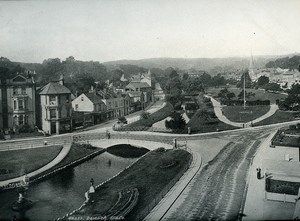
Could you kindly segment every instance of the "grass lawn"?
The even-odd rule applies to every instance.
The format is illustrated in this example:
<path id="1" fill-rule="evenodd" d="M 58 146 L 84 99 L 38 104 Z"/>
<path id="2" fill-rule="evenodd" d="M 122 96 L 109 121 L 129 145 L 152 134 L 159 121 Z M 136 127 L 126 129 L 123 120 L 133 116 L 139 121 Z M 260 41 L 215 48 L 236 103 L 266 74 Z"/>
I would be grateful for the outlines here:
<path id="1" fill-rule="evenodd" d="M 33 178 L 34 179 L 42 176 L 56 169 L 60 168 L 69 164 L 77 160 L 81 159 L 86 156 L 92 153 L 99 152 L 103 150 L 101 148 L 93 147 L 92 145 L 88 144 L 81 144 L 73 143 L 69 153 L 68 154 L 62 161 L 50 169 L 40 174 Z"/>
<path id="2" fill-rule="evenodd" d="M 97 189 L 94 198 L 96 202 L 90 202 L 79 211 L 67 219 L 72 220 L 77 217 L 97 217 L 102 216 L 111 208 L 115 205 L 118 200 L 118 193 L 129 189 L 138 188 L 139 195 L 137 203 L 129 215 L 124 218 L 127 220 L 142 220 L 141 214 L 146 215 L 144 212 L 147 206 L 150 210 L 149 205 L 156 206 L 152 203 L 155 198 L 157 198 L 163 189 L 171 183 L 177 181 L 173 178 L 182 173 L 188 167 L 188 163 L 192 156 L 188 152 L 181 150 L 159 150 L 150 152 L 134 164 L 128 169 L 123 171 L 120 175 L 114 178 L 101 186 Z"/>
<path id="3" fill-rule="evenodd" d="M 62 148 L 62 146 L 48 146 L 44 147 L 29 149 L 20 150 L 6 151 L 0 151 L 0 179 L 1 181 L 16 177 L 22 176 L 21 172 L 25 170 L 27 174 L 28 173 L 37 170 L 51 161 L 58 155 Z M 8 169 L 8 175 L 6 173 Z"/>
<path id="4" fill-rule="evenodd" d="M 265 114 L 270 110 L 270 106 L 265 106 L 262 105 L 258 106 L 247 106 L 244 110 L 243 106 L 226 106 L 222 108 L 224 115 L 230 120 L 234 122 L 240 122 L 245 123 L 253 120 Z"/>
<path id="5" fill-rule="evenodd" d="M 280 94 L 268 92 L 263 91 L 265 90 L 257 89 L 246 89 L 247 92 L 251 92 L 255 93 L 255 96 L 250 98 L 249 100 L 270 100 L 271 104 L 274 103 L 276 103 L 276 100 L 279 99 L 279 101 L 282 97 L 283 99 L 287 97 L 287 95 Z M 211 95 L 218 100 L 220 100 L 217 98 L 218 94 L 222 88 L 208 88 L 206 91 L 206 93 Z M 227 89 L 231 92 L 234 92 L 236 96 L 242 91 L 242 89 L 233 87 L 231 87 Z"/>
<path id="6" fill-rule="evenodd" d="M 299 115 L 299 112 L 292 112 L 277 110 L 275 113 L 275 114 L 268 118 L 255 124 L 255 126 L 259 126 L 272 124 L 286 122 L 290 121 L 297 120 L 296 117 L 297 116 Z"/>

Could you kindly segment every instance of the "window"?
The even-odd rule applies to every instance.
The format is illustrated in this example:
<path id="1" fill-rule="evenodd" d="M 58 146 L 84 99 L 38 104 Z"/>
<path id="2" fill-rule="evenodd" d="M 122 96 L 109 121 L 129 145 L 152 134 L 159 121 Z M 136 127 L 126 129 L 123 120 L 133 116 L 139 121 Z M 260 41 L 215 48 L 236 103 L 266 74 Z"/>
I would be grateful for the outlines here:
<path id="1" fill-rule="evenodd" d="M 54 95 L 50 95 L 49 97 L 49 101 L 50 105 L 56 105 L 56 96 Z"/>
<path id="2" fill-rule="evenodd" d="M 14 95 L 18 94 L 18 88 L 13 88 L 13 93 Z"/>
<path id="3" fill-rule="evenodd" d="M 81 101 L 84 101 L 84 97 L 81 97 Z"/>
<path id="4" fill-rule="evenodd" d="M 18 125 L 23 125 L 24 123 L 24 119 L 23 115 L 20 115 L 18 119 Z"/>
<path id="5" fill-rule="evenodd" d="M 25 125 L 29 124 L 28 123 L 28 115 L 25 115 Z"/>
<path id="6" fill-rule="evenodd" d="M 50 109 L 50 119 L 56 118 L 56 109 Z"/>
<path id="7" fill-rule="evenodd" d="M 18 109 L 20 110 L 24 110 L 25 108 L 24 104 L 24 100 L 19 100 L 18 103 Z"/>
<path id="8" fill-rule="evenodd" d="M 75 104 L 75 110 L 79 109 L 78 108 L 78 104 Z"/>
<path id="9" fill-rule="evenodd" d="M 17 102 L 18 101 L 14 100 L 14 110 L 18 109 L 17 108 Z"/>
<path id="10" fill-rule="evenodd" d="M 119 102 L 115 101 L 115 107 L 118 107 L 118 103 Z"/>

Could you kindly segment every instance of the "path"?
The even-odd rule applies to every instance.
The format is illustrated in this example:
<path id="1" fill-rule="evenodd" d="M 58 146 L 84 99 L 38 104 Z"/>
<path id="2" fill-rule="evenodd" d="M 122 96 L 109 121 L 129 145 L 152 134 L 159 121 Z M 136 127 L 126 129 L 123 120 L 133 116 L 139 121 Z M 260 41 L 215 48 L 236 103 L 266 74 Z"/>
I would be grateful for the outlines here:
<path id="1" fill-rule="evenodd" d="M 71 148 L 71 144 L 65 144 L 59 154 L 50 162 L 44 166 L 26 175 L 30 178 L 50 169 L 62 161 L 69 152 Z M 21 177 L 19 177 L 3 181 L 0 181 L 0 187 L 6 186 L 7 185 L 11 183 L 14 183 L 19 182 L 24 179 L 22 175 Z"/>
<path id="2" fill-rule="evenodd" d="M 290 158 L 292 159 L 288 162 L 292 161 L 299 162 L 299 150 L 295 148 L 282 147 L 270 148 L 271 140 L 276 132 L 273 132 L 260 146 L 258 151 L 254 158 L 250 170 L 249 168 L 248 183 L 248 189 L 246 197 L 245 206 L 243 212 L 243 220 L 247 221 L 250 220 L 292 220 L 294 211 L 295 205 L 294 203 L 287 203 L 283 202 L 266 200 L 265 197 L 265 176 L 261 179 L 257 179 L 256 168 L 261 167 L 263 176 L 268 166 L 262 163 L 267 159 L 271 159 L 281 168 L 280 162 L 283 162 L 283 158 L 288 151 Z M 290 171 L 291 171 L 300 167 L 295 164 L 289 164 Z M 278 171 L 280 174 L 280 170 L 275 170 Z"/>
<path id="3" fill-rule="evenodd" d="M 265 114 L 256 119 L 251 122 L 241 123 L 231 121 L 223 115 L 222 109 L 222 105 L 216 100 L 214 98 L 207 95 L 204 95 L 207 97 L 211 99 L 214 109 L 215 113 L 219 120 L 225 123 L 233 126 L 242 128 L 245 127 L 250 127 L 251 125 L 252 124 L 257 123 L 273 115 L 278 109 L 278 105 L 274 104 L 270 105 L 270 107 L 269 111 Z"/>

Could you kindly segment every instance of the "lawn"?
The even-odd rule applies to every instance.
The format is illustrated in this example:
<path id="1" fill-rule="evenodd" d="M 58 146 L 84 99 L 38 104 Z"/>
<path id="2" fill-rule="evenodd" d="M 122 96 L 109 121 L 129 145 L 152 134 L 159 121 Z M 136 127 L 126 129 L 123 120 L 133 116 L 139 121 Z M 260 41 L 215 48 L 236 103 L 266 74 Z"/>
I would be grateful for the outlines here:
<path id="1" fill-rule="evenodd" d="M 68 217 L 68 220 L 73 220 L 79 217 L 85 218 L 87 217 L 94 218 L 103 216 L 115 205 L 119 202 L 119 193 L 137 188 L 139 194 L 137 203 L 129 214 L 124 218 L 127 220 L 142 220 L 143 218 L 155 205 L 161 197 L 162 190 L 167 191 L 179 178 L 187 168 L 191 159 L 191 155 L 187 152 L 182 150 L 170 150 L 158 149 L 158 150 L 150 152 L 130 167 L 122 172 L 116 177 L 97 188 L 94 198 L 95 202 L 90 202 L 80 210 L 70 217 Z"/>
<path id="2" fill-rule="evenodd" d="M 270 106 L 265 106 L 262 105 L 258 106 L 246 106 L 245 110 L 243 106 L 224 106 L 222 109 L 224 116 L 225 116 L 230 120 L 234 122 L 239 122 L 244 123 L 249 122 L 265 114 L 270 110 Z"/>
<path id="3" fill-rule="evenodd" d="M 21 176 L 24 171 L 27 173 L 37 170 L 51 161 L 58 155 L 62 148 L 62 146 L 48 146 L 44 147 L 29 149 L 25 149 L 10 151 L 1 151 L 0 158 L 0 179 L 1 181 Z"/>
<path id="4" fill-rule="evenodd" d="M 146 119 L 141 119 L 125 126 L 117 129 L 118 130 L 122 131 L 139 130 L 147 130 L 155 123 L 164 119 L 170 115 L 174 110 L 173 106 L 169 103 L 166 103 L 166 105 L 160 109 L 160 110 L 153 113 Z"/>
<path id="5" fill-rule="evenodd" d="M 274 115 L 273 115 L 270 117 L 255 124 L 255 126 L 259 126 L 272 124 L 285 122 L 292 121 L 299 119 L 298 116 L 299 116 L 299 112 L 293 112 L 277 110 Z"/>
<path id="6" fill-rule="evenodd" d="M 278 93 L 273 93 L 265 91 L 261 89 L 246 89 L 247 92 L 251 92 L 255 93 L 255 96 L 249 98 L 249 100 L 270 100 L 271 104 L 276 102 L 277 99 L 284 99 L 288 96 Z M 218 94 L 222 88 L 208 88 L 206 91 L 207 94 L 211 95 L 218 100 L 220 100 L 217 98 Z M 236 96 L 240 93 L 242 89 L 234 87 L 230 87 L 227 89 L 231 92 L 234 92 Z"/>

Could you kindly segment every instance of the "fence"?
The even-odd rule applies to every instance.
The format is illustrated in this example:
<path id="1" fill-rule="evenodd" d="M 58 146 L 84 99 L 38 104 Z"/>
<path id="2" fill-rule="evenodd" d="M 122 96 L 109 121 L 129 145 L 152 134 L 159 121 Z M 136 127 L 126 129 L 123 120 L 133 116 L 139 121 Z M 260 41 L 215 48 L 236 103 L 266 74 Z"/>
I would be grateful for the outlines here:
<path id="1" fill-rule="evenodd" d="M 269 192 L 265 191 L 265 199 L 269 200 L 285 202 L 291 203 L 295 203 L 297 198 L 297 195 L 282 194 Z"/>

